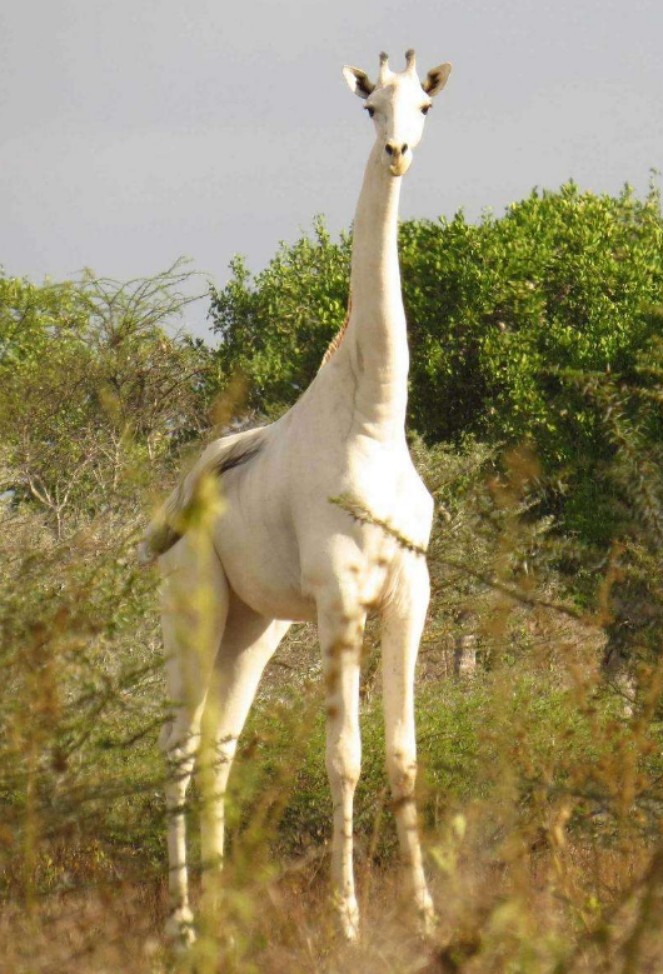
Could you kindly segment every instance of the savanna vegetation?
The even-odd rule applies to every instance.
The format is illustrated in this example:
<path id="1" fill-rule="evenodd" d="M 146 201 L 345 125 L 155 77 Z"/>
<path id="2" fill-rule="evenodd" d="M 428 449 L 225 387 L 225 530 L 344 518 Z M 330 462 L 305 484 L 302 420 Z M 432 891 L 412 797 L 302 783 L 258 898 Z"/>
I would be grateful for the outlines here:
<path id="1" fill-rule="evenodd" d="M 253 277 L 238 257 L 225 288 L 211 290 L 209 319 L 218 342 L 204 343 L 176 330 L 190 292 L 189 271 L 180 263 L 153 279 L 120 283 L 94 277 L 40 285 L 0 275 L 0 809 L 0 970 L 9 972 L 148 971 L 419 971 L 533 974 L 659 971 L 663 965 L 663 565 L 663 217 L 658 192 L 597 196 L 568 183 L 557 192 L 535 192 L 499 217 L 406 222 L 401 226 L 401 261 L 412 352 L 410 422 L 412 453 L 437 502 L 429 559 L 434 593 L 419 666 L 418 723 L 422 828 L 440 924 L 432 945 L 419 940 L 400 895 L 381 735 L 379 648 L 370 627 L 364 657 L 362 696 L 364 770 L 357 798 L 358 878 L 365 919 L 363 943 L 352 950 L 338 944 L 328 898 L 326 845 L 331 809 L 324 771 L 324 723 L 314 630 L 296 626 L 270 666 L 231 778 L 229 856 L 220 915 L 187 959 L 171 957 L 161 935 L 166 911 L 163 776 L 156 739 L 166 711 L 154 571 L 137 566 L 135 548 L 150 512 L 203 443 L 242 419 L 275 418 L 294 401 L 313 377 L 327 344 L 345 319 L 351 236 L 332 239 L 321 221 Z"/>

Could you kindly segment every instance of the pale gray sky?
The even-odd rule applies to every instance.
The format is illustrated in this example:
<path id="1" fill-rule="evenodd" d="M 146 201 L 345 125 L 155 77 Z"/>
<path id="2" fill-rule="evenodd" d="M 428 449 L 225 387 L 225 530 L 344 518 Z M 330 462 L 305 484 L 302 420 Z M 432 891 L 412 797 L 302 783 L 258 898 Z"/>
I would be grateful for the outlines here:
<path id="1" fill-rule="evenodd" d="M 373 128 L 341 78 L 342 63 L 356 64 L 375 76 L 378 51 L 386 49 L 400 68 L 406 47 L 415 46 L 421 74 L 444 59 L 455 64 L 449 84 L 437 102 L 402 195 L 402 217 L 450 215 L 462 206 L 472 218 L 488 207 L 499 211 L 537 186 L 554 189 L 571 176 L 584 188 L 615 193 L 626 181 L 645 191 L 651 167 L 663 167 L 663 5 L 660 0 L 400 0 L 251 0 L 245 3 L 216 0 L 2 0 L 0 11 L 0 263 L 8 274 L 63 279 L 87 266 L 104 275 L 122 278 L 153 274 L 184 254 L 222 286 L 231 255 L 241 251 L 255 271 L 265 264 L 281 240 L 292 240 L 322 212 L 334 232 L 350 223 Z M 192 310 L 189 323 L 200 332 L 207 306 Z"/>

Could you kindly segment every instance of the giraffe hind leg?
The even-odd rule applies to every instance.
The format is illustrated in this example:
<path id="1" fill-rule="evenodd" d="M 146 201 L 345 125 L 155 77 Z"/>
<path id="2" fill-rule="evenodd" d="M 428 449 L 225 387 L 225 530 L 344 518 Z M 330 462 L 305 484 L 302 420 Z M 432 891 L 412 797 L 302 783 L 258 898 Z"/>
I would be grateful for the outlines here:
<path id="1" fill-rule="evenodd" d="M 229 589 L 223 569 L 213 549 L 192 534 L 186 536 L 161 559 L 163 578 L 161 594 L 165 665 L 170 715 L 162 730 L 159 741 L 166 765 L 166 801 L 169 872 L 168 884 L 171 914 L 166 928 L 167 937 L 177 945 L 187 947 L 194 939 L 193 918 L 189 902 L 186 839 L 186 796 L 200 745 L 201 722 L 228 613 Z"/>
<path id="2" fill-rule="evenodd" d="M 270 620 L 254 612 L 231 591 L 229 612 L 220 650 L 215 662 L 211 690 L 208 697 L 203 718 L 203 741 L 200 768 L 200 788 L 202 800 L 201 838 L 203 866 L 203 887 L 207 904 L 211 909 L 218 898 L 220 869 L 223 863 L 226 789 L 239 738 L 265 667 L 291 623 L 286 621 Z"/>

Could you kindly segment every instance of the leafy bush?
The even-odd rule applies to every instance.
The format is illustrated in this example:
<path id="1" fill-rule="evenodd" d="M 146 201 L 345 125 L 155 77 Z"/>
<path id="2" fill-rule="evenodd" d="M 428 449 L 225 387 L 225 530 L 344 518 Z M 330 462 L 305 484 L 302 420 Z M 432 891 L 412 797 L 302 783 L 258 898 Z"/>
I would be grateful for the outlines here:
<path id="1" fill-rule="evenodd" d="M 179 290 L 187 274 L 177 266 L 155 278 L 122 284 L 88 276 L 81 281 L 40 286 L 0 277 L 0 535 L 1 666 L 0 707 L 0 792 L 4 825 L 0 886 L 31 899 L 36 893 L 67 888 L 96 861 L 99 875 L 111 873 L 110 849 L 122 849 L 125 857 L 151 863 L 160 859 L 163 772 L 155 745 L 165 706 L 153 576 L 137 569 L 134 550 L 154 495 L 168 484 L 182 443 L 204 428 L 210 375 L 217 372 L 205 349 L 186 340 L 169 337 L 161 323 L 173 324 L 186 301 Z"/>
<path id="2" fill-rule="evenodd" d="M 0 277 L 0 440 L 0 489 L 11 492 L 14 503 L 26 502 L 45 513 L 61 539 L 80 519 L 99 512 L 119 491 L 126 502 L 144 480 L 148 466 L 166 461 L 182 443 L 205 428 L 211 374 L 217 372 L 206 349 L 191 342 L 169 337 L 161 327 L 163 317 L 174 317 L 188 301 L 178 290 L 189 275 L 177 265 L 156 278 L 123 284 L 87 276 L 79 283 L 37 285 Z M 70 514 L 73 522 L 66 528 L 65 521 Z"/>
<path id="3" fill-rule="evenodd" d="M 212 289 L 210 315 L 213 329 L 222 340 L 217 352 L 223 373 L 227 375 L 239 372 L 249 380 L 247 405 L 269 416 L 275 415 L 294 402 L 309 384 L 319 365 L 326 346 L 342 325 L 346 315 L 351 240 L 345 234 L 337 244 L 333 242 L 321 219 L 315 222 L 313 238 L 305 236 L 290 247 L 283 245 L 265 269 L 253 281 L 242 258 L 236 257 L 231 264 L 232 278 L 223 290 Z"/>
<path id="4" fill-rule="evenodd" d="M 451 220 L 404 222 L 399 233 L 404 295 L 412 349 L 410 423 L 428 442 L 455 441 L 470 432 L 491 442 L 532 442 L 552 490 L 549 505 L 568 512 L 570 529 L 586 531 L 588 508 L 608 504 L 596 466 L 612 459 L 615 447 L 604 426 L 602 407 L 585 393 L 590 376 L 633 378 L 639 357 L 660 331 L 660 318 L 654 313 L 663 296 L 663 227 L 659 195 L 654 186 L 642 202 L 627 188 L 617 197 L 582 192 L 571 182 L 556 192 L 536 192 L 510 207 L 501 219 L 488 215 L 477 225 L 468 224 L 461 212 Z M 314 376 L 331 335 L 344 322 L 349 278 L 350 237 L 333 242 L 319 221 L 313 236 L 282 247 L 265 270 L 252 280 L 241 259 L 234 262 L 232 279 L 224 290 L 213 292 L 210 314 L 213 326 L 223 340 L 218 354 L 226 372 L 237 368 L 248 377 L 251 405 L 271 415 L 292 403 Z M 604 543 L 613 533 L 614 521 L 608 518 L 599 537 Z M 565 494 L 585 499 L 565 507 Z"/>

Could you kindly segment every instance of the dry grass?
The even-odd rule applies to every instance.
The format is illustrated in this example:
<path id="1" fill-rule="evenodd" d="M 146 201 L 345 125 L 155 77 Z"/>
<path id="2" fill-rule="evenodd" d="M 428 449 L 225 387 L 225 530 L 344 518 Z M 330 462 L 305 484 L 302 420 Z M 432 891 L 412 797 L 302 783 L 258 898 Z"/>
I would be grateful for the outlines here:
<path id="1" fill-rule="evenodd" d="M 327 851 L 330 805 L 325 778 L 317 651 L 312 629 L 297 629 L 268 674 L 256 717 L 248 727 L 231 783 L 231 841 L 219 913 L 199 912 L 199 942 L 187 956 L 174 955 L 162 936 L 167 913 L 162 783 L 154 739 L 160 716 L 160 684 L 129 676 L 92 693 L 107 709 L 84 709 L 73 695 L 74 729 L 86 731 L 66 764 L 55 762 L 46 732 L 67 736 L 71 710 L 60 678 L 61 709 L 13 723 L 16 738 L 5 756 L 27 761 L 24 777 L 4 767 L 5 825 L 0 830 L 0 877 L 5 898 L 0 908 L 0 971 L 5 974 L 68 974 L 194 972 L 201 974 L 436 972 L 443 974 L 652 974 L 663 969 L 663 938 L 658 920 L 663 906 L 663 853 L 659 835 L 662 779 L 659 710 L 663 663 L 642 668 L 634 716 L 627 715 L 619 698 L 605 688 L 599 664 L 604 639 L 601 625 L 541 604 L 524 605 L 498 589 L 482 592 L 480 640 L 490 667 L 466 683 L 454 681 L 440 626 L 423 647 L 419 721 L 421 764 L 420 797 L 430 880 L 441 923 L 431 943 L 419 938 L 393 855 L 394 842 L 382 766 L 379 668 L 375 633 L 368 631 L 363 698 L 365 773 L 357 798 L 357 873 L 362 922 L 362 942 L 352 949 L 340 942 L 329 890 Z M 6 708 L 8 717 L 52 685 L 54 670 L 19 652 L 10 658 L 18 675 L 26 661 L 32 678 Z M 105 640 L 93 667 L 89 640 L 85 645 L 86 674 L 109 671 Z M 73 636 L 67 625 L 51 642 L 54 653 Z M 65 654 L 60 674 L 78 672 Z M 194 889 L 199 880 L 194 827 Z"/>
<path id="2" fill-rule="evenodd" d="M 158 974 L 169 971 L 335 974 L 412 974 L 426 972 L 445 974 L 503 974 L 509 972 L 633 974 L 663 970 L 663 933 L 655 919 L 661 908 L 660 863 L 644 845 L 610 849 L 568 844 L 563 849 L 518 847 L 517 841 L 504 853 L 512 859 L 497 861 L 483 848 L 467 848 L 448 871 L 439 868 L 440 847 L 429 846 L 433 862 L 433 890 L 440 916 L 439 931 L 430 943 L 419 938 L 395 871 L 363 867 L 357 876 L 363 915 L 361 943 L 351 948 L 340 942 L 330 904 L 325 872 L 320 862 L 294 862 L 278 876 L 263 875 L 231 888 L 238 878 L 230 866 L 227 892 L 214 927 L 187 956 L 174 955 L 162 939 L 168 901 L 163 881 L 95 884 L 88 890 L 48 897 L 26 910 L 24 904 L 5 904 L 0 913 L 1 970 L 17 974 L 96 974 L 121 971 L 127 974 Z"/>

